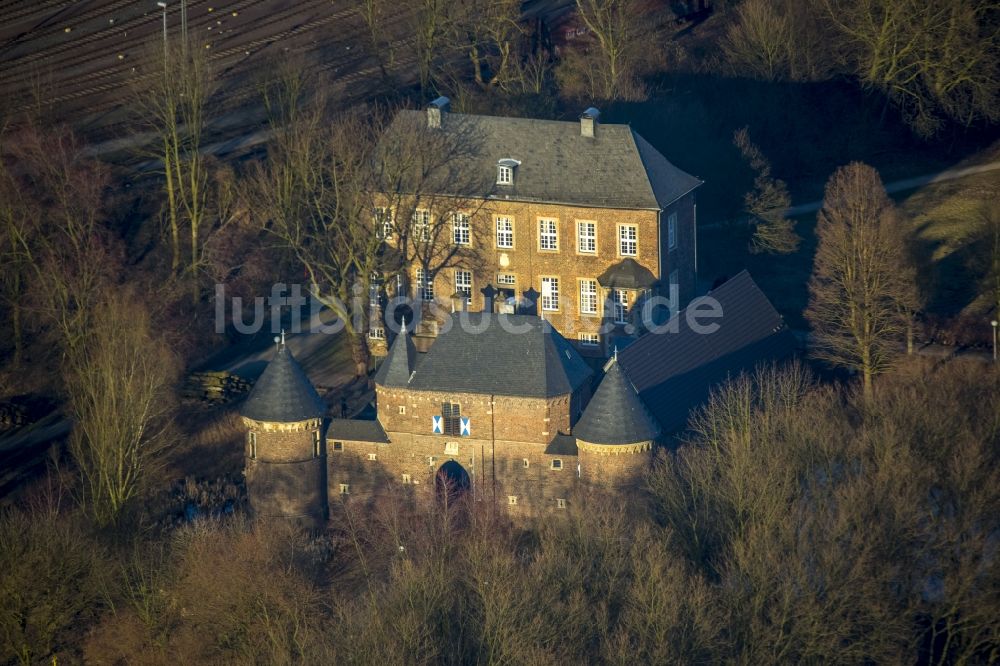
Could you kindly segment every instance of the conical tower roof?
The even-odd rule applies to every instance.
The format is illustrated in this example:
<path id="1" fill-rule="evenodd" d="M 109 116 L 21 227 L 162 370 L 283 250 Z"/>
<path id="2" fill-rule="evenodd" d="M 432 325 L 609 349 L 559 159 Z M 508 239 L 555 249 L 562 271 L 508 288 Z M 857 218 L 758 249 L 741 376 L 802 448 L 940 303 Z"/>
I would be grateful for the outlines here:
<path id="1" fill-rule="evenodd" d="M 632 444 L 656 439 L 660 433 L 660 427 L 645 406 L 615 357 L 611 361 L 604 377 L 573 430 L 576 439 L 596 444 Z"/>
<path id="2" fill-rule="evenodd" d="M 374 376 L 374 383 L 384 386 L 406 386 L 415 367 L 416 351 L 412 340 L 406 329 L 405 319 L 399 334 L 394 342 L 385 360 L 381 365 Z"/>
<path id="3" fill-rule="evenodd" d="M 276 355 L 261 375 L 243 406 L 241 413 L 245 417 L 258 421 L 288 423 L 323 417 L 328 410 L 304 371 L 285 344 L 282 336 Z"/>

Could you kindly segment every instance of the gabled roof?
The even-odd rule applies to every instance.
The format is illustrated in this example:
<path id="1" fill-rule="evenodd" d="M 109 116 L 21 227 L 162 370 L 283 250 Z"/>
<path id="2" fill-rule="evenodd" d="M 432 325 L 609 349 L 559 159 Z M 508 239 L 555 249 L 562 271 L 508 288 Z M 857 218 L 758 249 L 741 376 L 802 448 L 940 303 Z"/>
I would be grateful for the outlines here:
<path id="1" fill-rule="evenodd" d="M 592 370 L 570 343 L 546 321 L 535 316 L 461 312 L 453 314 L 429 350 L 419 362 L 408 386 L 415 390 L 448 391 L 507 396 L 534 397 L 551 397 L 570 393 L 590 379 Z"/>
<path id="2" fill-rule="evenodd" d="M 325 404 L 318 394 L 302 368 L 285 345 L 281 343 L 274 358 L 267 366 L 259 378 L 241 410 L 243 416 L 258 421 L 288 423 L 323 417 L 327 411 Z"/>
<path id="3" fill-rule="evenodd" d="M 405 322 L 401 330 L 389 351 L 389 353 L 374 375 L 374 383 L 384 386 L 406 386 L 414 368 L 417 354 L 411 338 L 405 329 Z"/>
<path id="4" fill-rule="evenodd" d="M 696 299 L 670 321 L 677 326 L 677 333 L 668 324 L 666 332 L 645 334 L 618 354 L 618 360 L 641 397 L 666 433 L 684 428 L 690 410 L 705 401 L 713 387 L 730 377 L 751 369 L 758 363 L 787 358 L 794 352 L 794 340 L 781 317 L 747 272 L 743 271 L 706 295 L 717 300 L 723 311 L 719 319 L 699 319 L 702 325 L 719 324 L 714 333 L 698 333 L 687 324 L 686 313 L 697 307 L 701 299 Z"/>
<path id="5" fill-rule="evenodd" d="M 425 111 L 406 110 L 398 112 L 387 134 L 390 142 L 395 134 L 410 137 L 426 132 L 441 132 L 456 138 L 463 148 L 454 147 L 456 163 L 447 168 L 448 174 L 462 174 L 462 178 L 443 177 L 438 194 L 460 196 L 481 195 L 487 192 L 500 199 L 614 208 L 659 210 L 664 208 L 702 184 L 701 180 L 676 167 L 627 125 L 599 123 L 593 137 L 582 136 L 579 122 L 442 113 L 440 128 L 428 131 Z M 496 185 L 497 164 L 504 159 L 518 160 L 513 185 Z M 460 188 L 460 192 L 447 191 L 449 186 Z"/>
<path id="6" fill-rule="evenodd" d="M 656 439 L 660 433 L 660 428 L 656 421 L 648 411 L 618 362 L 612 357 L 604 377 L 573 430 L 574 437 L 581 441 L 597 444 L 632 444 Z"/>

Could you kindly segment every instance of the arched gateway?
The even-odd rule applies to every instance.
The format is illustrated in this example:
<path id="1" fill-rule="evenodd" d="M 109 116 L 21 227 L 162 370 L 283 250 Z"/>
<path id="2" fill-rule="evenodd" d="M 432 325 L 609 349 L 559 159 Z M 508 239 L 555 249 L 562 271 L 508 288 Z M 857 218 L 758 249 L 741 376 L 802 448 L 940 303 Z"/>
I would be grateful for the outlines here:
<path id="1" fill-rule="evenodd" d="M 454 460 L 450 460 L 442 464 L 435 476 L 435 487 L 437 496 L 441 498 L 454 499 L 464 494 L 471 486 L 471 480 L 469 474 L 463 466 Z"/>

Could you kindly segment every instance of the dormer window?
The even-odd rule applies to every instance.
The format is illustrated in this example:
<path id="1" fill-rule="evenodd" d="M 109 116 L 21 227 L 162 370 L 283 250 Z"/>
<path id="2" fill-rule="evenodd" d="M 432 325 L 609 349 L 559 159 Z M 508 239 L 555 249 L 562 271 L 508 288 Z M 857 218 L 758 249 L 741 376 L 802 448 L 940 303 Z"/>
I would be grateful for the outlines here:
<path id="1" fill-rule="evenodd" d="M 508 158 L 499 160 L 497 168 L 497 185 L 513 185 L 514 173 L 516 167 L 520 165 L 519 161 Z"/>

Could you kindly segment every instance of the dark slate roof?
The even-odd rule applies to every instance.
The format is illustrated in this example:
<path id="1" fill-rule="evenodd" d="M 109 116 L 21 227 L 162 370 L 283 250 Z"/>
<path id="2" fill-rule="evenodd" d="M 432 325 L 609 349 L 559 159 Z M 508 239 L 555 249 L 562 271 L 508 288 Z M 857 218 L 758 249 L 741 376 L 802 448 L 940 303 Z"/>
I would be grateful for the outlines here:
<path id="1" fill-rule="evenodd" d="M 665 432 L 675 432 L 685 426 L 690 410 L 706 401 L 712 388 L 729 377 L 751 369 L 758 363 L 788 358 L 794 351 L 794 339 L 783 320 L 747 272 L 743 271 L 707 295 L 715 299 L 722 306 L 722 317 L 714 320 L 701 319 L 701 324 L 716 323 L 720 326 L 714 333 L 701 334 L 692 330 L 686 323 L 686 312 L 697 305 L 700 299 L 695 299 L 687 308 L 676 315 L 677 332 L 647 333 L 619 353 L 618 361 Z"/>
<path id="2" fill-rule="evenodd" d="M 544 453 L 550 455 L 557 455 L 574 456 L 578 455 L 578 450 L 576 442 L 576 436 L 560 434 L 555 436 L 551 442 L 547 446 Z"/>
<path id="3" fill-rule="evenodd" d="M 389 439 L 381 425 L 377 420 L 347 419 L 330 419 L 326 435 L 327 440 L 337 440 L 360 441 L 380 443 L 389 443 Z"/>
<path id="4" fill-rule="evenodd" d="M 290 423 L 324 416 L 327 410 L 325 404 L 318 394 L 302 368 L 285 345 L 281 344 L 274 358 L 267 366 L 259 378 L 241 410 L 242 416 L 259 421 Z"/>
<path id="5" fill-rule="evenodd" d="M 594 137 L 582 137 L 579 122 L 443 113 L 440 130 L 427 130 L 426 111 L 405 110 L 398 112 L 387 134 L 391 144 L 392 136 L 412 137 L 429 131 L 440 132 L 457 138 L 450 149 L 457 155 L 437 193 L 462 196 L 492 192 L 492 196 L 503 199 L 600 207 L 660 210 L 664 208 L 702 184 L 701 180 L 676 167 L 626 124 L 598 124 Z M 503 159 L 517 159 L 513 185 L 495 185 L 497 164 Z"/>
<path id="6" fill-rule="evenodd" d="M 406 386 L 415 365 L 417 353 L 410 335 L 404 329 L 396 338 L 387 356 L 374 375 L 374 383 L 384 386 Z"/>
<path id="7" fill-rule="evenodd" d="M 550 397 L 570 393 L 590 378 L 592 370 L 570 343 L 546 321 L 531 315 L 508 315 L 463 312 L 453 314 L 429 350 L 420 361 L 408 387 L 419 390 L 449 391 L 524 397 Z"/>
<path id="8" fill-rule="evenodd" d="M 598 444 L 627 444 L 655 440 L 660 434 L 660 427 L 645 406 L 618 362 L 613 358 L 609 363 L 605 375 L 574 429 L 574 434 L 578 440 Z"/>
<path id="9" fill-rule="evenodd" d="M 632 258 L 626 258 L 621 261 L 608 267 L 597 279 L 601 286 L 607 288 L 640 289 L 650 289 L 657 280 L 653 273 Z"/>

